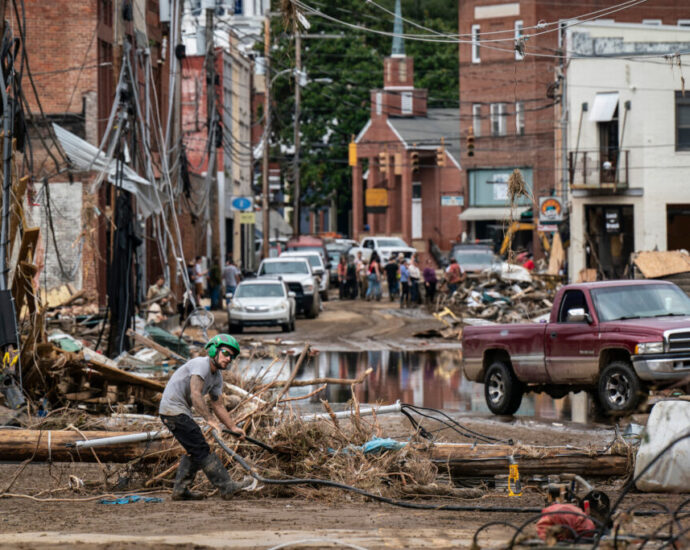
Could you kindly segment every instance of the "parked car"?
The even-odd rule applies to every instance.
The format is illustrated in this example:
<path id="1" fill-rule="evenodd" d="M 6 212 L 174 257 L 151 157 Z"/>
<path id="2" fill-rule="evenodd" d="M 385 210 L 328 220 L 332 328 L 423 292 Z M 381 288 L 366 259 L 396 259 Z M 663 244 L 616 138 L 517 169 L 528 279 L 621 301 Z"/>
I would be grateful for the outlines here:
<path id="1" fill-rule="evenodd" d="M 238 333 L 248 326 L 281 326 L 283 332 L 294 331 L 295 327 L 296 308 L 295 293 L 289 290 L 286 284 L 282 279 L 264 278 L 256 278 L 243 281 L 238 285 L 228 306 L 228 329 L 230 333 Z"/>
<path id="2" fill-rule="evenodd" d="M 322 300 L 327 302 L 329 298 L 328 294 L 330 287 L 330 278 L 326 266 L 320 253 L 316 251 L 289 251 L 281 253 L 280 258 L 305 258 L 309 263 L 313 273 L 318 278 L 319 284 L 319 292 Z"/>
<path id="3" fill-rule="evenodd" d="M 449 260 L 455 258 L 462 269 L 468 273 L 479 273 L 487 269 L 493 268 L 502 262 L 495 253 L 491 246 L 480 244 L 454 244 L 449 255 Z"/>
<path id="4" fill-rule="evenodd" d="M 323 258 L 324 264 L 328 264 L 328 256 L 324 240 L 322 238 L 306 235 L 303 235 L 291 238 L 286 244 L 285 250 L 289 251 L 306 252 L 319 252 Z"/>
<path id="5" fill-rule="evenodd" d="M 690 374 L 690 299 L 678 286 L 666 281 L 628 280 L 577 284 L 564 286 L 556 294 L 548 323 L 517 324 L 465 327 L 462 336 L 464 373 L 469 380 L 484 383 L 485 398 L 490 410 L 496 414 L 513 414 L 519 408 L 524 392 L 545 392 L 556 398 L 565 396 L 569 392 L 585 390 L 592 393 L 603 411 L 612 414 L 634 410 L 651 385 L 662 386 L 686 379 Z"/>
<path id="6" fill-rule="evenodd" d="M 268 258 L 262 261 L 257 272 L 258 277 L 269 277 L 274 278 L 280 276 L 287 286 L 289 290 L 295 293 L 296 306 L 298 311 L 303 313 L 310 318 L 314 318 L 318 316 L 320 310 L 319 289 L 319 280 L 314 274 L 307 259 L 299 257 L 287 258 Z"/>
<path id="7" fill-rule="evenodd" d="M 391 257 L 395 257 L 402 253 L 406 258 L 410 258 L 417 252 L 415 248 L 408 246 L 403 239 L 396 237 L 376 236 L 374 237 L 367 237 L 363 238 L 361 244 L 357 247 L 353 247 L 349 253 L 356 256 L 357 253 L 361 251 L 363 260 L 368 262 L 373 252 L 376 251 L 383 264 Z"/>

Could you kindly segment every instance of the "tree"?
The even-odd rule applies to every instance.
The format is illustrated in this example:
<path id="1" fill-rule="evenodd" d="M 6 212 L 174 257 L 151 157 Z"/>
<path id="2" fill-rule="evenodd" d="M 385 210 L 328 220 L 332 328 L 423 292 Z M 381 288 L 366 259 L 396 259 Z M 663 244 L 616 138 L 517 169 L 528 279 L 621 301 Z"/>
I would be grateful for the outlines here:
<path id="1" fill-rule="evenodd" d="M 328 204 L 335 197 L 341 220 L 345 220 L 351 204 L 351 170 L 348 164 L 348 142 L 363 128 L 370 116 L 370 90 L 383 86 L 383 59 L 391 53 L 392 37 L 355 29 L 312 15 L 310 19 L 309 35 L 327 35 L 342 34 L 341 38 L 307 38 L 303 40 L 302 64 L 310 82 L 302 89 L 301 144 L 301 193 L 304 205 L 315 208 Z M 458 105 L 458 43 L 425 42 L 407 39 L 405 43 L 406 54 L 415 59 L 415 87 L 430 89 L 429 107 L 450 107 Z M 275 108 L 272 129 L 272 159 L 279 159 L 283 167 L 283 173 L 290 182 L 293 145 L 294 105 L 294 78 L 279 78 L 271 89 Z M 372 2 L 341 0 L 337 5 L 309 3 L 314 7 L 338 20 L 369 29 L 393 32 L 393 16 L 380 9 Z M 418 0 L 408 0 L 403 3 L 403 17 L 443 33 L 457 34 L 457 4 L 441 0 L 425 1 L 423 11 Z M 275 44 L 271 61 L 273 73 L 294 66 L 294 41 L 291 21 L 274 20 L 272 30 Z M 405 32 L 409 34 L 429 34 L 425 31 L 405 23 Z M 380 5 L 393 12 L 394 0 L 381 0 Z"/>

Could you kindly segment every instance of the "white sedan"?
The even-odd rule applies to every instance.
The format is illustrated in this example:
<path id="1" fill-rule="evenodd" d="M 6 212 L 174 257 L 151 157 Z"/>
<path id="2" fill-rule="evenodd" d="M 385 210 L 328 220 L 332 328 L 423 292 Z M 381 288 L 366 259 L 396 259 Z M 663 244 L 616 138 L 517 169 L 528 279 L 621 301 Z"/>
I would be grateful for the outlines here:
<path id="1" fill-rule="evenodd" d="M 253 326 L 281 326 L 283 332 L 294 331 L 296 314 L 295 293 L 288 290 L 286 284 L 280 279 L 261 278 L 242 281 L 237 287 L 228 307 L 228 333 L 241 333 L 244 327 Z"/>

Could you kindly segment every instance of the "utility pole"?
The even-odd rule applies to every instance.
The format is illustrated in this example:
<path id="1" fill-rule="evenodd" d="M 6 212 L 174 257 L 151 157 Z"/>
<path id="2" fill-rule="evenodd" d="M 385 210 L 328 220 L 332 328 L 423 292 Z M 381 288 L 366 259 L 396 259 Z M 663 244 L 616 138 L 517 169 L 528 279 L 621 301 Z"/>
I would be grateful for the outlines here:
<path id="1" fill-rule="evenodd" d="M 219 261 L 223 265 L 220 248 L 220 234 L 218 204 L 217 163 L 216 133 L 219 129 L 217 124 L 216 91 L 215 83 L 216 79 L 215 65 L 214 30 L 214 8 L 206 8 L 205 44 L 206 48 L 205 61 L 206 77 L 207 123 L 209 142 L 209 156 L 207 167 L 210 188 L 208 196 L 208 203 L 211 231 L 211 261 Z"/>
<path id="2" fill-rule="evenodd" d="M 270 17 L 267 13 L 264 23 L 265 29 L 264 44 L 265 66 L 265 95 L 264 118 L 264 133 L 262 167 L 262 218 L 263 240 L 262 252 L 263 258 L 268 258 L 269 254 L 270 222 L 269 199 L 269 145 L 271 121 L 271 95 L 270 90 L 271 86 L 270 63 Z"/>
<path id="3" fill-rule="evenodd" d="M 294 24 L 295 40 L 295 62 L 296 66 L 295 83 L 295 105 L 294 138 L 294 180 L 293 184 L 294 188 L 293 195 L 293 233 L 296 238 L 300 233 L 300 194 L 301 190 L 300 185 L 300 129 L 301 103 L 301 85 L 300 85 L 302 66 L 301 65 L 301 36 L 299 26 L 296 19 Z"/>

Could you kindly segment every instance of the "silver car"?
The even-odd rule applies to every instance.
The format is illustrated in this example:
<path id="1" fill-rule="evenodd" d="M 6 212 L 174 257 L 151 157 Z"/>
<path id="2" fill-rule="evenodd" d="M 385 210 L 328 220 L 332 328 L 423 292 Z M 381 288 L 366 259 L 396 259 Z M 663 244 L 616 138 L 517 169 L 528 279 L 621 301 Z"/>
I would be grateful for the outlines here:
<path id="1" fill-rule="evenodd" d="M 263 278 L 243 280 L 237 287 L 228 306 L 228 329 L 230 333 L 241 333 L 244 327 L 255 326 L 280 326 L 284 332 L 294 331 L 296 313 L 295 294 L 289 290 L 285 282 L 280 279 Z"/>

